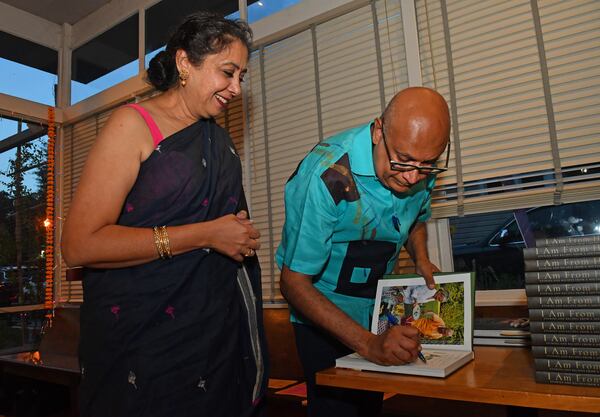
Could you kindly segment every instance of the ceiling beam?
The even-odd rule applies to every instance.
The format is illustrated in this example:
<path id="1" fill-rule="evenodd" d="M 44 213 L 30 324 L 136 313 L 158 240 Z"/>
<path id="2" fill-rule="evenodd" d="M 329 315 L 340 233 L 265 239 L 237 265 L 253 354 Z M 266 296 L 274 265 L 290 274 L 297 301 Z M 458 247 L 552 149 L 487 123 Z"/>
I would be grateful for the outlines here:
<path id="1" fill-rule="evenodd" d="M 58 51 L 61 47 L 62 27 L 59 25 L 4 3 L 0 1 L 0 26 L 3 31 L 13 35 Z"/>
<path id="2" fill-rule="evenodd" d="M 71 124 L 90 116 L 90 115 L 97 114 L 121 103 L 125 103 L 150 91 L 152 87 L 144 80 L 142 76 L 137 75 L 106 89 L 99 93 L 66 108 L 61 114 L 62 120 L 64 124 Z"/>
<path id="3" fill-rule="evenodd" d="M 311 24 L 317 24 L 335 17 L 362 6 L 369 4 L 373 0 L 303 0 L 302 2 L 281 10 L 274 14 L 251 24 L 253 32 L 253 45 L 255 48 L 279 40 L 282 36 L 300 32 L 309 28 Z"/>
<path id="4" fill-rule="evenodd" d="M 1 93 L 0 94 L 0 118 L 2 115 L 18 119 L 23 119 L 27 121 L 34 122 L 46 123 L 48 116 L 48 105 L 43 104 L 24 99 Z M 56 123 L 62 123 L 63 119 L 63 114 L 61 108 L 55 108 L 55 119 Z"/>
<path id="5" fill-rule="evenodd" d="M 84 44 L 138 12 L 139 9 L 147 9 L 161 0 L 120 0 L 118 1 L 111 1 L 94 12 L 85 17 L 73 25 L 71 46 L 73 50 Z"/>

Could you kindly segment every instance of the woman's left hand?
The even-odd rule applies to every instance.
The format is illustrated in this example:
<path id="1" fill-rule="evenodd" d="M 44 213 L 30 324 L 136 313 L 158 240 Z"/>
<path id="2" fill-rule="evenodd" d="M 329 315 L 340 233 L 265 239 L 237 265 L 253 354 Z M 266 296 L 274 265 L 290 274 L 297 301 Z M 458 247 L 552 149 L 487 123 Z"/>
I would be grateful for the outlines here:
<path id="1" fill-rule="evenodd" d="M 254 256 L 256 250 L 260 249 L 260 232 L 254 228 L 252 220 L 248 219 L 247 214 L 244 210 L 235 215 L 227 215 L 206 223 L 211 229 L 207 234 L 208 242 L 207 246 L 215 250 L 240 262 L 246 257 Z"/>

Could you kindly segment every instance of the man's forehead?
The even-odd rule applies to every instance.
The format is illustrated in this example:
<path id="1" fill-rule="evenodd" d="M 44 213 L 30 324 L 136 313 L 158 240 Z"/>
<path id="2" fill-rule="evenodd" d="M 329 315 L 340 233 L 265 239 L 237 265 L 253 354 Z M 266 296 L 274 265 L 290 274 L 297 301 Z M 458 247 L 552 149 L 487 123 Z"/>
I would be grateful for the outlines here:
<path id="1" fill-rule="evenodd" d="M 442 138 L 424 138 L 396 135 L 390 135 L 386 134 L 386 140 L 391 152 L 397 156 L 417 161 L 427 161 L 437 159 L 446 147 L 447 141 Z"/>

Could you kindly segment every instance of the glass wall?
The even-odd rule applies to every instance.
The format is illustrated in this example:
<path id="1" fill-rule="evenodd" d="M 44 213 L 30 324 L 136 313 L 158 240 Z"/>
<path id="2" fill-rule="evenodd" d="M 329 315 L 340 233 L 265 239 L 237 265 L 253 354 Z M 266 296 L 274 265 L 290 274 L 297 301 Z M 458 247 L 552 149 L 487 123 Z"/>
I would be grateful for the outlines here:
<path id="1" fill-rule="evenodd" d="M 286 8 L 293 6 L 301 2 L 303 0 L 262 0 L 258 1 L 248 1 L 248 22 L 253 23 Z M 239 11 L 228 16 L 235 19 L 239 18 Z"/>
<path id="2" fill-rule="evenodd" d="M 58 53 L 54 50 L 14 36 L 4 32 L 0 31 L 0 79 L 0 93 L 9 95 L 49 105 L 55 105 L 55 87 L 58 81 L 57 73 L 58 61 Z"/>
<path id="3" fill-rule="evenodd" d="M 138 74 L 138 15 L 137 13 L 81 46 L 75 49 L 72 56 L 71 104 L 76 103 Z"/>
<path id="4" fill-rule="evenodd" d="M 191 0 L 163 0 L 148 8 L 145 13 L 145 24 L 146 30 L 145 49 L 145 67 L 147 68 L 150 61 L 156 54 L 165 48 L 166 43 L 174 30 L 186 16 L 199 10 L 197 1 Z M 207 2 L 202 5 L 202 10 L 209 10 L 228 17 L 239 16 L 238 8 L 239 4 L 238 0 L 226 0 L 217 2 Z"/>
<path id="5" fill-rule="evenodd" d="M 44 298 L 44 278 L 46 230 L 44 226 L 46 206 L 47 136 L 44 135 L 0 152 L 0 307 L 5 307 L 0 315 L 0 351 L 19 349 L 26 349 L 38 336 L 43 312 L 30 312 L 27 306 L 43 304 Z M 27 123 L 2 118 L 0 122 L 0 145 L 5 140 L 22 131 L 28 131 Z"/>
<path id="6" fill-rule="evenodd" d="M 36 350 L 39 345 L 41 330 L 44 320 L 45 311 L 40 310 L 38 311 L 28 311 L 0 314 L 0 352 L 3 354 L 13 353 L 32 350 Z"/>
<path id="7" fill-rule="evenodd" d="M 475 271 L 478 290 L 512 289 L 524 289 L 524 261 L 522 251 L 524 247 L 535 247 L 536 239 L 572 236 L 600 235 L 600 200 L 586 202 L 536 207 L 450 218 L 450 230 L 452 241 L 454 268 L 456 272 Z"/>

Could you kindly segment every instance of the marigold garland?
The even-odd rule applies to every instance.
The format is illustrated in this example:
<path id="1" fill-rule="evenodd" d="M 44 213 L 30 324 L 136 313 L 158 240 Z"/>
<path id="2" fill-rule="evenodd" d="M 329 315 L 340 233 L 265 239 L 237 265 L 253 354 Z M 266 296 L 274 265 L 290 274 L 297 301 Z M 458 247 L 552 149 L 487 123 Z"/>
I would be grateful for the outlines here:
<path id="1" fill-rule="evenodd" d="M 53 107 L 48 107 L 47 158 L 47 179 L 46 202 L 46 219 L 44 223 L 46 227 L 46 240 L 45 259 L 46 263 L 45 280 L 45 298 L 44 307 L 46 310 L 46 317 L 52 319 L 54 303 L 53 297 L 54 279 L 54 195 L 55 185 L 54 181 L 56 128 L 55 125 L 55 111 Z"/>

